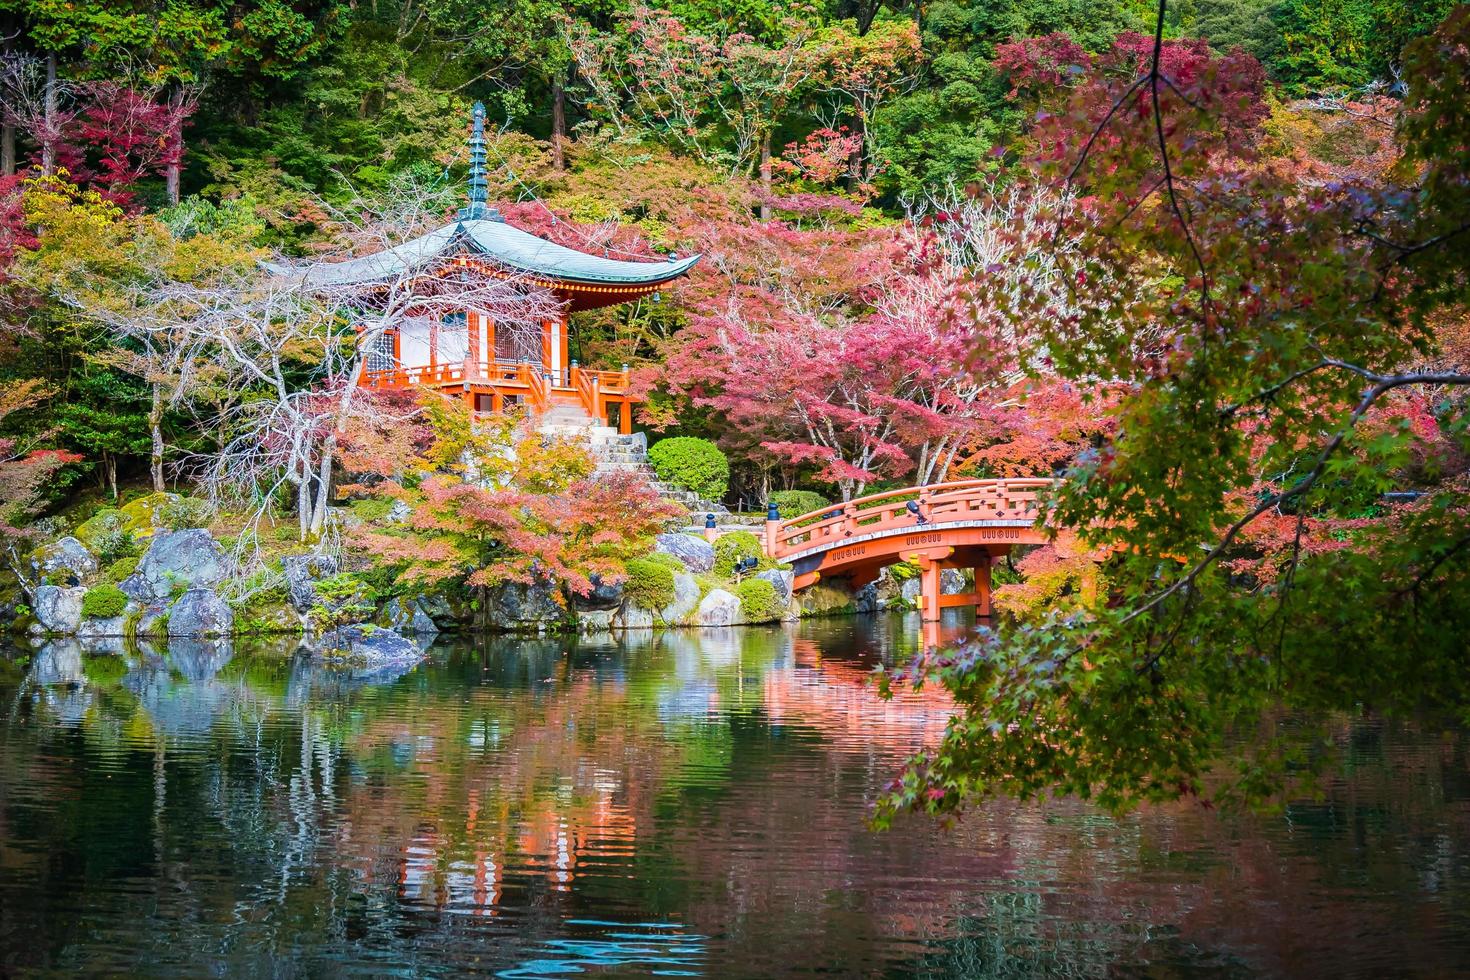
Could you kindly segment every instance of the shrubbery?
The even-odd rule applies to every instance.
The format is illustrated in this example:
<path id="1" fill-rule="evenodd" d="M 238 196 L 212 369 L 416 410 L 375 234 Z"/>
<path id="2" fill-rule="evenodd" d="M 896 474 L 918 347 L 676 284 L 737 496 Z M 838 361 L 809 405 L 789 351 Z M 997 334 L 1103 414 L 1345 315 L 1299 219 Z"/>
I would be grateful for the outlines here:
<path id="1" fill-rule="evenodd" d="M 113 584 L 117 584 L 134 574 L 139 564 L 139 558 L 130 556 L 118 559 L 104 570 L 103 576 L 106 581 Z"/>
<path id="2" fill-rule="evenodd" d="M 115 508 L 105 508 L 78 527 L 76 535 L 102 562 L 110 562 L 136 553 L 137 547 L 126 515 Z"/>
<path id="3" fill-rule="evenodd" d="M 764 553 L 760 539 L 754 533 L 747 531 L 734 531 L 721 536 L 714 542 L 715 558 L 713 570 L 720 577 L 729 578 L 734 574 L 736 564 L 741 558 L 753 557 L 759 560 L 763 559 Z"/>
<path id="4" fill-rule="evenodd" d="M 648 460 L 660 479 L 693 492 L 706 500 L 717 502 L 726 494 L 729 478 L 729 463 L 724 453 L 711 441 L 693 437 L 673 437 L 656 442 L 648 451 Z"/>
<path id="5" fill-rule="evenodd" d="M 739 599 L 742 611 L 746 620 L 753 623 L 771 622 L 780 620 L 785 610 L 774 584 L 764 579 L 751 577 L 741 582 L 735 587 L 735 593 Z"/>
<path id="6" fill-rule="evenodd" d="M 177 531 L 207 527 L 214 516 L 214 509 L 210 501 L 189 497 L 169 498 L 157 507 L 154 513 L 156 524 L 171 531 Z"/>
<path id="7" fill-rule="evenodd" d="M 781 490 L 772 492 L 769 497 L 769 502 L 776 505 L 783 519 L 790 519 L 823 508 L 831 506 L 831 501 L 815 491 L 799 490 Z"/>
<path id="8" fill-rule="evenodd" d="M 87 617 L 110 618 L 123 614 L 129 601 L 127 596 L 115 584 L 105 583 L 87 590 L 83 596 L 81 608 L 82 614 Z"/>
<path id="9" fill-rule="evenodd" d="M 631 559 L 626 564 L 627 580 L 624 586 L 624 595 L 638 606 L 650 610 L 659 610 L 669 605 L 675 598 L 674 570 L 661 561 L 654 560 L 656 556 Z"/>

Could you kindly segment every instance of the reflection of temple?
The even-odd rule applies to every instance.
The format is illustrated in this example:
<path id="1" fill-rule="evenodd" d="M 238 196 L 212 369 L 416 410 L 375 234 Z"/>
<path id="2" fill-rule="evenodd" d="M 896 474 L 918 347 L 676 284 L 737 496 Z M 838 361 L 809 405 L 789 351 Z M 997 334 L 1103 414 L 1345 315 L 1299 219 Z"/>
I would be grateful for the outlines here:
<path id="1" fill-rule="evenodd" d="M 624 434 L 630 431 L 630 405 L 637 399 L 629 390 L 627 369 L 601 372 L 580 367 L 571 356 L 568 322 L 570 312 L 614 305 L 645 297 L 686 274 L 700 256 L 670 257 L 664 261 L 625 261 L 566 247 L 510 225 L 486 201 L 484 107 L 475 105 L 469 202 L 455 221 L 387 251 L 314 268 L 306 277 L 309 284 L 335 288 L 369 287 L 411 276 L 419 269 L 441 272 L 450 267 L 465 276 L 508 279 L 550 292 L 558 302 L 560 314 L 542 321 L 539 332 L 499 327 L 492 317 L 472 309 L 436 317 L 408 317 L 382 335 L 368 355 L 361 383 L 376 390 L 427 387 L 464 397 L 475 411 L 498 411 L 512 403 L 540 413 L 558 405 L 581 410 L 592 419 L 606 422 L 613 411 Z"/>

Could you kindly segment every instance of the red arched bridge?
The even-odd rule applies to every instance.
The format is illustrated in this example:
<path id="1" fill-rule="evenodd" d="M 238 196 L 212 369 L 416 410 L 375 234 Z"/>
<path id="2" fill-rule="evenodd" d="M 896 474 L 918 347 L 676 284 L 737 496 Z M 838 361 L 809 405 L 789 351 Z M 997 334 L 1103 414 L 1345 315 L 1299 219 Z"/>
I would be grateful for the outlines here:
<path id="1" fill-rule="evenodd" d="M 858 588 L 874 580 L 883 567 L 903 560 L 917 564 L 921 573 L 921 609 L 925 619 L 937 619 L 943 607 L 974 606 L 978 615 L 990 615 L 990 565 L 1017 545 L 1046 544 L 1047 538 L 1038 522 L 1040 494 L 1054 485 L 1050 479 L 989 479 L 960 481 L 875 494 L 785 520 L 775 514 L 766 521 L 764 548 L 769 557 L 793 565 L 795 590 L 807 587 L 824 577 L 846 577 Z M 970 594 L 941 595 L 940 583 L 942 569 L 973 569 L 975 588 Z"/>

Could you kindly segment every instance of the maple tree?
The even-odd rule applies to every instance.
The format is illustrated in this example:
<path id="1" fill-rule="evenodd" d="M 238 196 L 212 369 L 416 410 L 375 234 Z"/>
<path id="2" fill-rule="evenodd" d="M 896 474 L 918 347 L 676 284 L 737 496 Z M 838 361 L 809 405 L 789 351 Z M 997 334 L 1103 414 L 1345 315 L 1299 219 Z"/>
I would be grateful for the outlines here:
<path id="1" fill-rule="evenodd" d="M 613 584 L 625 578 L 624 562 L 646 552 L 652 539 L 679 510 L 661 499 L 639 474 L 621 473 L 592 478 L 594 463 L 588 450 L 569 441 L 542 438 L 515 412 L 473 420 L 463 402 L 424 394 L 430 436 L 422 451 L 405 467 L 400 455 L 389 464 L 399 475 L 346 489 L 404 501 L 413 509 L 403 528 L 389 530 L 365 528 L 353 533 L 353 542 L 406 583 L 421 586 L 454 582 L 479 590 L 508 583 L 553 583 L 570 594 L 587 595 L 596 580 Z"/>
<path id="2" fill-rule="evenodd" d="M 1407 52 L 1409 91 L 1397 122 L 1402 162 L 1389 180 L 1323 180 L 1296 161 L 1262 154 L 1261 71 L 1242 54 L 1216 55 L 1198 45 L 1128 37 L 1075 72 L 1056 72 L 1017 53 L 1013 70 L 1040 85 L 1043 106 L 1027 138 L 1029 180 L 1055 189 L 1065 203 L 1052 215 L 1059 239 L 1078 245 L 1066 261 L 1066 302 L 1040 289 L 1001 310 L 1029 325 L 1052 370 L 1075 383 L 1119 382 L 1123 392 L 1111 438 L 1078 458 L 1049 506 L 1050 524 L 1074 529 L 1104 567 L 1107 589 L 1044 608 L 963 648 L 921 657 L 912 674 L 950 688 L 964 709 L 938 748 L 915 759 L 882 803 L 880 822 L 902 807 L 947 813 L 994 795 L 1077 794 L 1114 809 L 1187 794 L 1215 802 L 1265 802 L 1330 759 L 1262 722 L 1279 708 L 1409 710 L 1461 715 L 1470 701 L 1462 642 L 1470 600 L 1469 486 L 1464 469 L 1470 386 L 1466 365 L 1445 363 L 1435 331 L 1466 299 L 1463 237 L 1470 229 L 1463 85 L 1470 11 L 1462 7 Z M 1080 555 L 1075 549 L 1040 562 L 1043 577 Z"/>

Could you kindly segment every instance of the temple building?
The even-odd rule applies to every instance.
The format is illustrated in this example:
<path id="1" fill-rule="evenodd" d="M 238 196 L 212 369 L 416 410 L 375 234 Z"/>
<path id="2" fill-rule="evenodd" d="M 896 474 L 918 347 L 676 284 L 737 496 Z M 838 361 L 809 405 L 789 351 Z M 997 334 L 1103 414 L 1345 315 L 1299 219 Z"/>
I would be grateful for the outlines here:
<path id="1" fill-rule="evenodd" d="M 428 387 L 464 397 L 476 411 L 498 411 L 509 405 L 520 405 L 536 415 L 556 406 L 580 406 L 591 419 L 631 432 L 631 405 L 636 399 L 629 391 L 627 369 L 602 372 L 579 367 L 569 351 L 568 318 L 572 312 L 614 305 L 647 296 L 687 273 L 699 255 L 657 261 L 625 261 L 569 248 L 510 225 L 486 201 L 484 106 L 474 105 L 468 202 L 454 221 L 397 247 L 359 258 L 316 266 L 306 274 L 307 285 L 371 288 L 375 283 L 401 281 L 416 270 L 440 269 L 449 263 L 485 277 L 508 278 L 547 290 L 556 298 L 560 314 L 542 321 L 539 338 L 523 329 L 498 329 L 492 318 L 472 310 L 445 314 L 432 321 L 410 317 L 385 332 L 368 355 L 360 384 L 377 389 Z"/>

